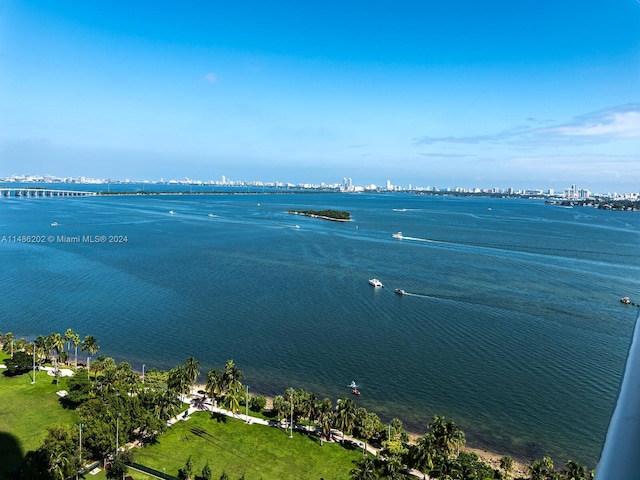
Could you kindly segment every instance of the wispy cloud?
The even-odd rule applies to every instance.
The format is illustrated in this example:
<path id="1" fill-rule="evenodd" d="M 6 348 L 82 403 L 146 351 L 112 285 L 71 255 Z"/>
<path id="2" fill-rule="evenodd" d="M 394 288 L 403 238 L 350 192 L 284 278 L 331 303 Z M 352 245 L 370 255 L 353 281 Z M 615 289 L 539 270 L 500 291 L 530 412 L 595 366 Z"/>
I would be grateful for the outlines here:
<path id="1" fill-rule="evenodd" d="M 367 146 L 367 144 L 356 144 L 352 145 L 349 145 L 345 148 L 351 149 L 358 148 L 362 148 Z"/>
<path id="2" fill-rule="evenodd" d="M 435 158 L 465 158 L 471 156 L 466 154 L 448 153 L 431 152 L 427 153 L 423 152 L 418 152 L 418 155 Z"/>
<path id="3" fill-rule="evenodd" d="M 413 139 L 415 145 L 429 145 L 437 143 L 464 144 L 477 144 L 484 143 L 493 144 L 549 146 L 575 144 L 599 144 L 606 143 L 621 139 L 640 138 L 640 104 L 625 104 L 578 116 L 570 122 L 543 128 L 534 128 L 522 126 L 514 127 L 494 134 L 457 137 L 453 136 L 441 137 L 435 137 L 425 136 Z"/>
<path id="4" fill-rule="evenodd" d="M 216 74 L 212 72 L 205 74 L 204 77 L 203 77 L 206 82 L 211 83 L 217 83 L 218 79 Z"/>

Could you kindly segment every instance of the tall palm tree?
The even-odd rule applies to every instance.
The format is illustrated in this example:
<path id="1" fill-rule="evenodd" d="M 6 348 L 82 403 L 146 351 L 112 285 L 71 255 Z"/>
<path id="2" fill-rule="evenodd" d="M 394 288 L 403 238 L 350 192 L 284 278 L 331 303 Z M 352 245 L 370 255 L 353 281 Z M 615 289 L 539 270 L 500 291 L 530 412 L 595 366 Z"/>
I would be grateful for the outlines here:
<path id="1" fill-rule="evenodd" d="M 190 392 L 190 388 L 189 379 L 183 367 L 177 366 L 170 370 L 168 375 L 167 386 L 169 390 L 175 394 L 180 396 L 180 400 L 184 403 L 184 395 Z"/>
<path id="2" fill-rule="evenodd" d="M 38 336 L 34 341 L 36 348 L 36 355 L 38 359 L 39 360 L 40 360 L 46 356 L 48 350 L 47 349 L 47 343 L 46 338 L 42 336 Z"/>
<path id="3" fill-rule="evenodd" d="M 93 335 L 89 335 L 84 338 L 82 344 L 81 351 L 87 350 L 89 355 L 94 356 L 100 348 L 98 341 Z"/>
<path id="4" fill-rule="evenodd" d="M 321 446 L 322 444 L 322 436 L 327 440 L 329 440 L 334 422 L 334 418 L 335 419 L 333 406 L 331 401 L 329 398 L 325 398 L 320 404 L 318 409 L 319 413 L 319 421 L 321 429 Z"/>
<path id="5" fill-rule="evenodd" d="M 75 349 L 75 370 L 77 370 L 78 347 L 80 343 L 81 339 L 80 337 L 77 333 L 73 333 L 73 335 L 71 339 L 71 343 L 74 345 Z"/>
<path id="6" fill-rule="evenodd" d="M 312 392 L 308 392 L 301 390 L 300 393 L 300 407 L 303 417 L 307 419 L 311 423 L 315 418 L 317 414 L 317 410 L 318 404 L 317 400 L 315 396 Z"/>
<path id="7" fill-rule="evenodd" d="M 226 362 L 225 366 L 225 370 L 223 376 L 223 381 L 226 391 L 234 390 L 235 391 L 241 390 L 242 386 L 240 381 L 244 376 L 241 370 L 236 367 L 232 359 L 231 359 Z"/>
<path id="8" fill-rule="evenodd" d="M 435 415 L 429 426 L 434 437 L 436 450 L 440 454 L 446 456 L 452 455 L 456 448 L 465 443 L 465 436 L 461 429 L 454 424 L 454 422 L 447 422 L 444 417 Z"/>
<path id="9" fill-rule="evenodd" d="M 219 371 L 214 368 L 207 373 L 207 380 L 206 384 L 205 389 L 207 393 L 212 400 L 217 406 L 217 402 L 224 389 L 223 376 L 222 372 Z"/>
<path id="10" fill-rule="evenodd" d="M 229 410 L 234 414 L 239 413 L 241 409 L 240 408 L 240 402 L 244 397 L 243 393 L 241 388 L 239 389 L 230 389 L 225 396 L 224 401 L 225 407 Z"/>
<path id="11" fill-rule="evenodd" d="M 435 438 L 430 431 L 418 439 L 414 448 L 413 451 L 412 459 L 414 467 L 426 476 L 434 467 L 435 443 Z"/>
<path id="12" fill-rule="evenodd" d="M 336 410 L 336 420 L 338 428 L 342 431 L 342 439 L 344 443 L 344 436 L 345 432 L 351 432 L 355 422 L 355 417 L 356 405 L 354 401 L 346 397 L 339 400 Z"/>
<path id="13" fill-rule="evenodd" d="M 193 357 L 190 357 L 184 362 L 183 367 L 184 369 L 190 384 L 191 390 L 195 384 L 200 373 L 200 362 L 196 361 Z"/>
<path id="14" fill-rule="evenodd" d="M 273 410 L 277 411 L 278 420 L 283 419 L 286 414 L 289 408 L 288 403 L 285 399 L 283 395 L 276 395 L 273 400 Z"/>
<path id="15" fill-rule="evenodd" d="M 75 334 L 75 333 L 72 328 L 68 328 L 65 333 L 64 338 L 67 344 L 67 351 L 70 351 L 70 347 L 72 339 Z"/>

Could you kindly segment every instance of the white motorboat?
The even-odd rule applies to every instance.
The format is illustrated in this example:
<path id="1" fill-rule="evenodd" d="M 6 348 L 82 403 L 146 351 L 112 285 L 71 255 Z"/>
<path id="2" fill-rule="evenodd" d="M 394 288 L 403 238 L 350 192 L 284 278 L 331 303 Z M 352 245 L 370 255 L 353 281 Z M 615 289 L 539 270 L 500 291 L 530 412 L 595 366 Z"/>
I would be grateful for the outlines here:
<path id="1" fill-rule="evenodd" d="M 396 290 L 395 288 L 395 293 L 401 295 L 405 295 L 406 293 L 407 292 L 403 289 L 401 289 L 397 288 Z"/>
<path id="2" fill-rule="evenodd" d="M 373 278 L 368 281 L 370 285 L 377 288 L 380 287 L 384 287 L 384 286 L 377 278 Z"/>
<path id="3" fill-rule="evenodd" d="M 392 233 L 392 237 L 398 239 L 402 239 L 403 237 L 402 232 L 398 232 L 393 234 Z"/>

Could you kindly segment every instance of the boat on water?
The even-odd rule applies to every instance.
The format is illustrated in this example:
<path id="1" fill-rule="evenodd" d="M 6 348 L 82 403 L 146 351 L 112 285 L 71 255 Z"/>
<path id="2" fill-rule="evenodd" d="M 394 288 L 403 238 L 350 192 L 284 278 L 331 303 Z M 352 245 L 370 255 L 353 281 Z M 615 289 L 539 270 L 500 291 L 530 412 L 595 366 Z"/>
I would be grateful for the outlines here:
<path id="1" fill-rule="evenodd" d="M 172 210 L 170 210 L 169 213 L 170 214 L 172 215 L 176 213 Z"/>
<path id="2" fill-rule="evenodd" d="M 211 212 L 210 214 L 209 212 L 208 217 L 214 217 L 214 216 Z"/>
<path id="3" fill-rule="evenodd" d="M 405 295 L 406 293 L 407 292 L 403 289 L 396 288 L 395 291 L 395 293 L 401 295 Z"/>
<path id="4" fill-rule="evenodd" d="M 627 296 L 625 296 L 620 299 L 620 301 L 621 303 L 626 304 L 631 304 L 630 298 Z"/>
<path id="5" fill-rule="evenodd" d="M 381 281 L 380 282 L 377 278 L 373 278 L 368 281 L 370 285 L 377 288 L 380 287 L 384 287 L 384 286 Z"/>
<path id="6" fill-rule="evenodd" d="M 54 221 L 55 222 L 51 222 L 51 226 L 56 227 L 54 226 L 58 226 L 58 222 Z"/>
<path id="7" fill-rule="evenodd" d="M 398 239 L 402 239 L 403 237 L 402 232 L 398 232 L 393 234 L 392 233 L 392 237 Z"/>
<path id="8" fill-rule="evenodd" d="M 354 395 L 358 396 L 362 393 L 357 389 L 355 388 L 353 389 L 352 389 L 351 393 Z"/>

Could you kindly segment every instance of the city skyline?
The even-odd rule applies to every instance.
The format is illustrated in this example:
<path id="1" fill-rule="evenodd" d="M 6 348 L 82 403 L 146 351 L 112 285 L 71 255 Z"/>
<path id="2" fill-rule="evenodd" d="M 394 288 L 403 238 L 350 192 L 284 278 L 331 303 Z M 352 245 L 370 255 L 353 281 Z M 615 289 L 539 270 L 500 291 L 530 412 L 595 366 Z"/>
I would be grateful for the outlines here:
<path id="1" fill-rule="evenodd" d="M 0 5 L 0 155 L 5 176 L 27 171 L 99 178 L 217 178 L 222 171 L 228 178 L 303 183 L 340 182 L 346 174 L 364 185 L 383 185 L 388 178 L 398 185 L 486 186 L 563 189 L 577 182 L 599 192 L 638 192 L 640 184 L 640 102 L 636 91 L 640 80 L 640 44 L 636 35 L 640 4 L 628 0 L 605 5 L 594 0 L 561 2 L 508 2 L 447 4 L 411 1 L 398 5 L 390 2 L 301 4 L 293 2 L 246 2 L 236 5 L 110 2 L 99 6 L 76 1 L 60 3 L 8 0 Z"/>
<path id="2" fill-rule="evenodd" d="M 382 184 L 358 184 L 350 177 L 343 177 L 341 181 L 321 182 L 317 183 L 309 182 L 302 182 L 295 184 L 290 182 L 253 180 L 231 179 L 222 174 L 219 179 L 195 179 L 186 177 L 182 179 L 127 179 L 95 178 L 80 176 L 60 177 L 48 174 L 41 175 L 15 174 L 10 176 L 0 176 L 0 188 L 11 189 L 12 184 L 75 184 L 98 185 L 143 185 L 161 185 L 208 186 L 243 187 L 259 187 L 310 190 L 332 190 L 348 193 L 377 192 L 399 192 L 414 191 L 448 193 L 491 194 L 560 197 L 572 199 L 581 199 L 599 197 L 605 197 L 617 199 L 630 199 L 635 200 L 640 198 L 640 191 L 593 191 L 588 188 L 574 183 L 559 190 L 552 188 L 538 186 L 519 189 L 512 187 L 499 187 L 447 185 L 418 185 L 410 183 L 406 185 L 395 184 L 389 178 Z"/>

